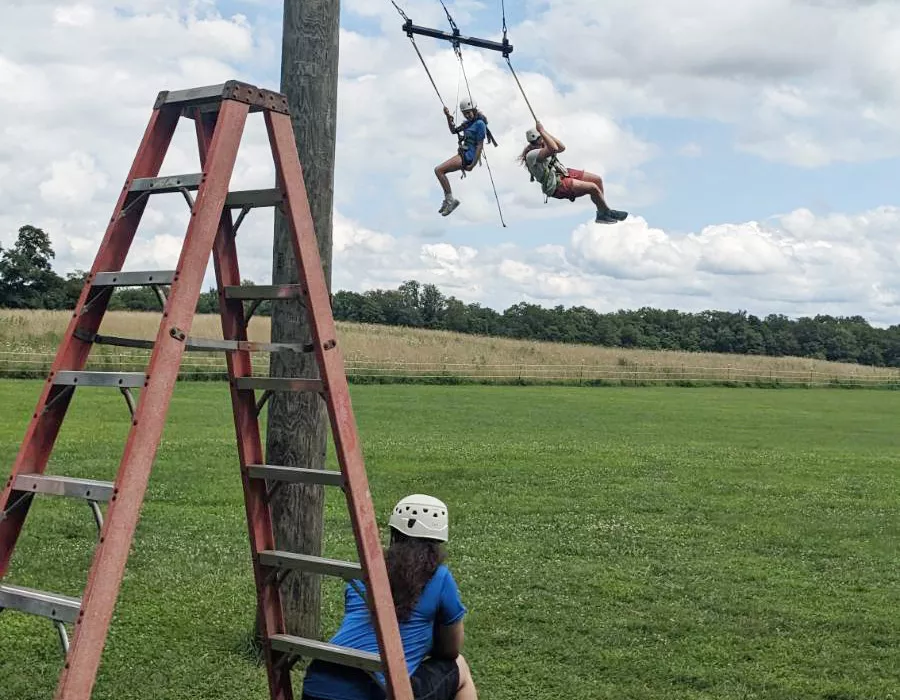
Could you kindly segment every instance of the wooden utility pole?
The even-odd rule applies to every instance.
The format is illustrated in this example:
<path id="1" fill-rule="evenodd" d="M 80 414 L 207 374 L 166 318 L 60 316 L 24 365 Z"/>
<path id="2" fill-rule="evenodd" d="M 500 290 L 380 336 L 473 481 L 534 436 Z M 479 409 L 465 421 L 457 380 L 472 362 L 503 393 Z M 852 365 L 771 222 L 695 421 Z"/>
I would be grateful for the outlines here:
<path id="1" fill-rule="evenodd" d="M 331 291 L 333 176 L 335 160 L 340 0 L 284 0 L 281 91 L 286 94 L 293 119 L 294 130 L 327 283 Z M 266 454 L 267 464 L 320 469 L 325 467 L 328 421 L 324 403 L 316 394 L 277 392 L 269 399 Z M 322 486 L 284 484 L 273 495 L 272 505 L 276 544 L 280 550 L 316 555 L 322 554 L 324 499 Z M 289 633 L 312 638 L 320 637 L 320 587 L 317 577 L 306 575 L 288 576 L 283 592 L 285 619 Z M 303 301 L 279 301 L 273 304 L 271 342 L 307 343 L 312 340 Z M 276 210 L 273 256 L 273 284 L 298 283 L 298 274 L 284 217 Z M 318 374 L 314 356 L 290 353 L 272 353 L 270 377 L 309 377 Z"/>

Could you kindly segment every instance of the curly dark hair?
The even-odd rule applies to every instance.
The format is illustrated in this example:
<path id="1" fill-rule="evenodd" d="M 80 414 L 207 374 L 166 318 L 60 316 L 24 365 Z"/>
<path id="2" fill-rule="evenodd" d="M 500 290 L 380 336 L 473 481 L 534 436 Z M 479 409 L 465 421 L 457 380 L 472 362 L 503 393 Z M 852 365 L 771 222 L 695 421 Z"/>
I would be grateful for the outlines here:
<path id="1" fill-rule="evenodd" d="M 440 541 L 410 537 L 391 528 L 391 536 L 390 545 L 385 554 L 386 566 L 398 621 L 408 620 L 424 588 L 446 557 L 446 553 Z"/>

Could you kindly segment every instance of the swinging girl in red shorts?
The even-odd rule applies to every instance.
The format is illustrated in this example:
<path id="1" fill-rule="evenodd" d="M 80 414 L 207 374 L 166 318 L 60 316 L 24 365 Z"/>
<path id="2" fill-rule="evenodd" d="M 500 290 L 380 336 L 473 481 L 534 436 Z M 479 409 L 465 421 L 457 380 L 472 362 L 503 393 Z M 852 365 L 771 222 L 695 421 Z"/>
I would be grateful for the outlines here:
<path id="1" fill-rule="evenodd" d="M 529 171 L 533 181 L 540 183 L 542 190 L 547 197 L 573 200 L 589 194 L 597 209 L 596 223 L 615 223 L 623 220 L 628 216 L 627 212 L 610 209 L 605 200 L 603 183 L 601 177 L 589 172 L 564 167 L 557 161 L 557 154 L 565 151 L 565 145 L 546 131 L 538 121 L 534 129 L 530 129 L 525 133 L 528 144 L 518 159 Z"/>

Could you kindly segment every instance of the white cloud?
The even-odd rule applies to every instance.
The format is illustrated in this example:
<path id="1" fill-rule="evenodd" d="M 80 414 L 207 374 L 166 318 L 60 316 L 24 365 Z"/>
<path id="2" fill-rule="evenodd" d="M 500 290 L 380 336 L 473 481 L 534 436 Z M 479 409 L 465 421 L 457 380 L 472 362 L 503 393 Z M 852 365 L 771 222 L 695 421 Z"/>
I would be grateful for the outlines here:
<path id="1" fill-rule="evenodd" d="M 788 0 L 672 0 L 663 4 L 652 0 L 547 0 L 529 13 L 529 20 L 512 30 L 525 57 L 540 56 L 540 65 L 562 82 L 571 85 L 584 107 L 610 114 L 708 118 L 736 126 L 742 149 L 769 159 L 812 168 L 836 161 L 852 162 L 900 154 L 900 36 L 900 5 L 890 0 L 870 0 L 866 2 L 823 2 Z M 590 46 L 592 50 L 571 50 Z"/>
<path id="2" fill-rule="evenodd" d="M 466 301 L 483 303 L 500 308 L 525 299 L 543 304 L 586 305 L 605 311 L 646 306 L 696 311 L 711 309 L 746 309 L 754 313 L 863 315 L 879 324 L 895 323 L 900 287 L 894 273 L 900 261 L 900 245 L 894 232 L 900 225 L 900 208 L 882 208 L 853 216 L 839 215 L 819 217 L 801 209 L 768 221 L 710 226 L 697 233 L 673 234 L 651 227 L 640 216 L 611 227 L 586 223 L 573 230 L 567 245 L 528 249 L 508 244 L 471 247 L 442 244 L 417 245 L 413 239 L 398 239 L 389 255 L 363 251 L 362 245 L 347 250 L 335 261 L 342 267 L 342 279 L 353 279 L 357 273 L 378 268 L 382 286 L 395 287 L 407 278 L 436 284 Z"/>
<path id="3" fill-rule="evenodd" d="M 457 149 L 430 85 L 388 2 L 346 1 L 345 10 L 380 24 L 386 33 L 374 37 L 342 29 L 333 285 L 344 290 L 394 286 L 409 278 L 435 283 L 464 300 L 502 307 L 523 299 L 549 304 L 588 304 L 607 309 L 648 305 L 681 309 L 750 308 L 759 313 L 855 313 L 892 323 L 900 294 L 894 272 L 900 264 L 900 213 L 890 206 L 855 214 L 819 216 L 804 208 L 753 221 L 721 221 L 692 233 L 676 233 L 635 216 L 617 226 L 566 226 L 562 236 L 551 220 L 590 208 L 544 202 L 539 188 L 516 161 L 532 117 L 499 55 L 466 51 L 468 78 L 501 146 L 485 148 L 510 230 L 498 234 L 497 208 L 486 167 L 450 182 L 464 205 L 448 220 L 436 215 L 441 194 L 432 169 Z M 854 3 L 771 0 L 674 0 L 665 4 L 647 0 L 547 0 L 531 4 L 526 23 L 512 28 L 519 75 L 544 124 L 568 145 L 562 161 L 603 175 L 612 204 L 635 211 L 658 194 L 642 170 L 665 150 L 625 123 L 632 116 L 694 117 L 735 127 L 740 148 L 766 158 L 810 167 L 900 154 L 900 6 L 882 0 Z M 0 242 L 7 245 L 16 228 L 29 222 L 51 231 L 61 270 L 89 267 L 159 90 L 211 84 L 238 77 L 255 83 L 253 69 L 264 63 L 269 76 L 277 73 L 278 50 L 267 25 L 250 13 L 226 16 L 213 0 L 125 0 L 114 5 L 94 0 L 65 4 L 36 0 L 5 7 L 0 39 Z M 180 194 L 152 199 L 127 267 L 170 267 L 176 260 L 188 215 Z M 252 114 L 231 183 L 236 188 L 271 187 L 274 170 L 261 119 Z M 237 236 L 243 276 L 260 281 L 270 278 L 272 214 L 254 210 Z M 453 105 L 459 83 L 458 62 L 449 47 L 425 41 L 419 43 L 446 102 Z M 200 169 L 190 123 L 178 130 L 162 171 L 182 174 Z M 403 2 L 419 23 L 443 26 L 441 6 L 429 0 Z M 517 245 L 516 224 L 546 220 L 546 245 Z M 492 237 L 464 245 L 450 236 L 478 225 Z M 480 2 L 454 3 L 459 23 L 481 15 Z M 694 159 L 705 155 L 698 142 L 664 149 Z"/>

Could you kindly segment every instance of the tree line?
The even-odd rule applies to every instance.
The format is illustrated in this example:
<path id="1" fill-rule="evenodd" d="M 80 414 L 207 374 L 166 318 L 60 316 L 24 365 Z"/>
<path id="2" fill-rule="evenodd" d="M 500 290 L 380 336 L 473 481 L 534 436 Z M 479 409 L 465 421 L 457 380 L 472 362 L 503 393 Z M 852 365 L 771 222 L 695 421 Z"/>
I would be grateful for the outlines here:
<path id="1" fill-rule="evenodd" d="M 873 327 L 863 318 L 820 315 L 795 319 L 773 313 L 761 318 L 743 311 L 730 312 L 712 310 L 694 313 L 648 308 L 602 313 L 583 306 L 549 308 L 522 302 L 500 311 L 445 295 L 434 285 L 410 280 L 393 289 L 378 289 L 361 293 L 341 290 L 333 294 L 333 312 L 336 320 L 442 330 L 519 339 L 644 349 L 803 357 L 879 366 L 900 367 L 900 324 L 883 329 Z M 0 307 L 21 308 L 72 309 L 83 287 L 85 273 L 79 270 L 60 277 L 51 268 L 50 260 L 55 256 L 48 235 L 39 228 L 24 226 L 12 248 L 0 251 Z M 151 289 L 117 289 L 108 305 L 111 310 L 159 311 L 159 302 Z M 197 313 L 218 313 L 218 299 L 214 288 L 200 295 Z M 267 301 L 255 313 L 268 316 L 272 308 Z"/>

